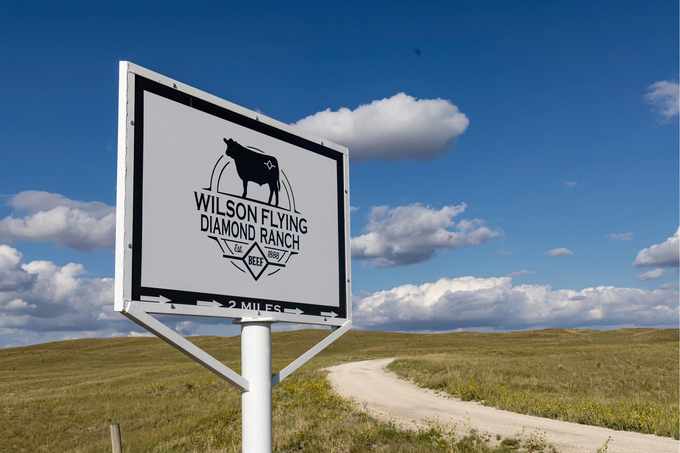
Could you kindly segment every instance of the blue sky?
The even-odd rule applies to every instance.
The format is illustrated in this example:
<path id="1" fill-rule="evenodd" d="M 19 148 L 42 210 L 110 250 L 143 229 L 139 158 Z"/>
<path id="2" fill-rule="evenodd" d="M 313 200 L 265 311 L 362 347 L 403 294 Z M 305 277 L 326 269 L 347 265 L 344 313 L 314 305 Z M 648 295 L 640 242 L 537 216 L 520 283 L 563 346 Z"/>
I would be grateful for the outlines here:
<path id="1" fill-rule="evenodd" d="M 376 2 L 327 4 L 323 2 L 6 2 L 0 3 L 2 162 L 0 182 L 0 238 L 5 258 L 0 261 L 0 347 L 77 337 L 123 335 L 139 329 L 108 308 L 114 263 L 109 208 L 115 205 L 117 128 L 118 60 L 130 61 L 288 124 L 330 110 L 297 125 L 350 147 L 353 255 L 352 270 L 356 323 L 360 328 L 413 331 L 494 330 L 558 327 L 678 326 L 678 68 L 678 2 Z M 237 334 L 235 329 L 184 321 L 175 327 L 184 333 Z M 341 108 L 356 125 L 332 132 L 329 125 Z M 384 121 L 388 116 L 401 125 L 397 133 Z"/>

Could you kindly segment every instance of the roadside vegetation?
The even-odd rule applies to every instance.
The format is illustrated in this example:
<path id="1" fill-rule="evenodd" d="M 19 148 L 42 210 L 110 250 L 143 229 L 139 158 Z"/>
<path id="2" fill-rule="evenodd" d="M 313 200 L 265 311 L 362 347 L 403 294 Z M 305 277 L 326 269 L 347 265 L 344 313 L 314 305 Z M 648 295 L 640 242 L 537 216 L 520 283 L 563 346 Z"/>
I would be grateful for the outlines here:
<path id="1" fill-rule="evenodd" d="M 0 350 L 0 451 L 17 452 L 63 451 L 76 452 L 110 452 L 109 423 L 121 424 L 124 452 L 240 452 L 240 392 L 155 337 L 75 340 Z M 592 352 L 581 348 L 588 344 L 613 360 L 627 360 L 637 372 L 626 374 L 628 400 L 633 388 L 648 388 L 649 393 L 667 392 L 668 406 L 675 402 L 675 416 L 677 421 L 678 353 L 678 331 L 637 330 L 610 332 L 585 332 L 549 331 L 506 334 L 466 334 L 420 335 L 352 331 L 274 389 L 274 440 L 276 452 L 458 452 L 462 453 L 553 452 L 542 433 L 518 433 L 517 438 L 505 439 L 473 433 L 463 436 L 457 433 L 468 432 L 445 421 L 435 421 L 415 432 L 372 417 L 361 408 L 334 393 L 325 378 L 324 367 L 349 361 L 395 356 L 428 358 L 426 371 L 416 376 L 408 361 L 400 361 L 401 373 L 421 380 L 437 374 L 434 364 L 454 359 L 456 363 L 468 363 L 470 367 L 485 357 L 496 357 L 494 350 L 524 348 L 533 343 L 537 350 L 525 349 L 523 359 L 526 368 L 544 362 L 543 348 L 558 348 L 556 342 L 576 349 L 585 357 Z M 327 330 L 304 330 L 272 334 L 273 369 L 278 371 L 327 335 Z M 190 340 L 239 372 L 240 338 L 194 337 Z M 657 381 L 650 381 L 634 365 L 652 366 L 635 360 L 653 356 L 675 364 L 675 376 L 663 377 L 667 365 L 659 364 Z M 660 336 L 667 340 L 640 341 L 640 335 L 656 338 Z M 616 339 L 611 345 L 597 335 L 610 335 Z M 617 393 L 617 378 L 612 373 L 610 383 Z M 631 355 L 616 346 L 631 345 Z M 600 368 L 609 366 L 600 357 Z M 493 376 L 495 369 L 489 368 L 486 373 Z M 487 362 L 489 366 L 503 364 Z"/>
<path id="2" fill-rule="evenodd" d="M 609 428 L 679 438 L 679 407 L 678 330 L 629 329 L 609 332 L 556 330 L 500 334 L 491 341 L 491 337 L 480 336 L 477 345 L 420 358 L 402 358 L 390 364 L 389 368 L 401 377 L 411 379 L 420 386 L 444 392 L 464 400 L 480 401 L 487 405 L 515 412 Z"/>

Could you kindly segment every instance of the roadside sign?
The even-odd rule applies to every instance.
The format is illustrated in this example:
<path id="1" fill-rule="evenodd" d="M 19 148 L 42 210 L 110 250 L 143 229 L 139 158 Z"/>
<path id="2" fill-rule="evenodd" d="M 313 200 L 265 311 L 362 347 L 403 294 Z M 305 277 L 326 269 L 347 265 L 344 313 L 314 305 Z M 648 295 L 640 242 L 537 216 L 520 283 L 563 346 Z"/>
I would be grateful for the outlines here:
<path id="1" fill-rule="evenodd" d="M 269 318 L 277 321 L 338 326 L 351 319 L 349 237 L 348 153 L 344 147 L 305 134 L 292 127 L 130 63 L 121 64 L 116 261 L 115 311 L 123 311 L 126 303 L 132 301 L 147 313 L 172 314 L 233 318 Z"/>

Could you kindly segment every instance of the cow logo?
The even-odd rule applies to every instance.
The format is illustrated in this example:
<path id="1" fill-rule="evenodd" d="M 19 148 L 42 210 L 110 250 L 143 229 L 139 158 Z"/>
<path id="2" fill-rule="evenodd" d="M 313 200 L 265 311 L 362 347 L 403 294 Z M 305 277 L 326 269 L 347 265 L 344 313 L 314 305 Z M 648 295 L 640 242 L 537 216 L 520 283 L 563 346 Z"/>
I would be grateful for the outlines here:
<path id="1" fill-rule="evenodd" d="M 214 242 L 224 258 L 230 261 L 235 268 L 257 281 L 262 277 L 276 274 L 288 264 L 292 257 L 300 253 L 301 240 L 308 233 L 308 222 L 297 209 L 293 190 L 286 174 L 280 167 L 277 158 L 251 146 L 243 146 L 231 138 L 223 138 L 227 150 L 217 159 L 210 175 L 208 186 L 194 192 L 194 200 L 199 213 L 200 231 L 206 234 L 206 238 Z"/>

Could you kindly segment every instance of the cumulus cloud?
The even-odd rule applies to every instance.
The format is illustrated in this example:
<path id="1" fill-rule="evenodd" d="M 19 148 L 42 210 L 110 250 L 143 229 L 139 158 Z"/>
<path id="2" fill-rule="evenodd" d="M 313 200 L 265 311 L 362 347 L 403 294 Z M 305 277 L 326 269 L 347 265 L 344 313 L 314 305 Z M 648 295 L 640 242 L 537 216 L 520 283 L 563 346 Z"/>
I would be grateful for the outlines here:
<path id="1" fill-rule="evenodd" d="M 342 108 L 337 111 L 325 110 L 300 120 L 294 125 L 311 134 L 331 140 L 349 148 L 352 161 L 379 159 L 391 161 L 407 159 L 426 160 L 435 158 L 442 154 L 453 145 L 455 139 L 467 129 L 469 122 L 468 118 L 450 101 L 441 99 L 417 99 L 402 92 L 391 97 L 374 101 L 366 105 L 361 105 L 354 110 Z"/>
<path id="2" fill-rule="evenodd" d="M 574 255 L 574 253 L 570 250 L 566 248 L 562 247 L 563 248 L 558 248 L 547 251 L 545 253 L 551 257 L 554 257 L 566 255 Z"/>
<path id="3" fill-rule="evenodd" d="M 652 291 L 633 288 L 604 287 L 588 288 L 578 291 L 568 289 L 554 290 L 548 285 L 527 285 L 513 286 L 511 277 L 488 278 L 462 277 L 453 279 L 444 278 L 432 283 L 426 283 L 419 286 L 405 285 L 356 299 L 353 314 L 354 321 L 359 328 L 404 331 L 448 331 L 458 329 L 475 329 L 510 330 L 557 327 L 602 327 L 627 325 L 656 327 L 677 326 L 679 294 L 677 290 L 661 289 Z"/>
<path id="4" fill-rule="evenodd" d="M 661 268 L 658 268 L 653 270 L 646 272 L 642 274 L 638 274 L 637 279 L 640 281 L 645 281 L 660 278 L 666 274 L 666 270 Z"/>
<path id="5" fill-rule="evenodd" d="M 604 236 L 611 238 L 610 239 L 613 241 L 629 241 L 633 239 L 634 234 L 632 232 L 629 232 L 625 233 L 611 233 Z"/>
<path id="6" fill-rule="evenodd" d="M 638 252 L 637 256 L 633 264 L 634 267 L 643 267 L 647 266 L 654 267 L 679 267 L 680 261 L 680 255 L 679 251 L 680 241 L 679 239 L 680 231 L 679 227 L 674 236 L 669 238 L 664 242 L 660 244 L 655 244 Z"/>
<path id="7" fill-rule="evenodd" d="M 63 245 L 82 251 L 89 251 L 99 248 L 113 249 L 115 241 L 115 207 L 99 202 L 85 202 L 71 199 L 59 194 L 37 191 L 25 191 L 11 197 L 8 203 L 16 212 L 0 221 L 0 242 L 10 243 L 23 240 L 41 242 L 50 242 L 57 245 Z"/>
<path id="8" fill-rule="evenodd" d="M 81 264 L 70 263 L 60 267 L 49 261 L 37 260 L 24 264 L 22 253 L 6 245 L 0 245 L 0 253 L 13 255 L 15 259 L 0 261 L 0 272 L 4 275 L 11 275 L 23 281 L 23 285 L 3 286 L 0 294 L 0 328 L 19 328 L 39 331 L 93 330 L 97 319 L 105 318 L 112 311 L 113 295 L 113 278 L 93 279 L 84 278 L 85 270 Z"/>
<path id="9" fill-rule="evenodd" d="M 15 310 L 28 308 L 33 309 L 37 308 L 35 304 L 29 304 L 26 302 L 20 299 L 15 299 L 8 302 L 1 307 L 2 308 L 9 310 Z"/>
<path id="10" fill-rule="evenodd" d="M 61 266 L 49 261 L 37 260 L 25 263 L 22 253 L 6 244 L 0 244 L 0 348 L 45 342 L 94 337 L 149 336 L 147 332 L 128 319 L 113 310 L 114 280 L 110 278 L 89 278 L 82 264 L 71 263 Z M 224 319 L 206 318 L 198 322 L 178 316 L 158 316 L 159 320 L 182 335 L 199 334 L 198 329 L 214 324 L 224 324 Z"/>
<path id="11" fill-rule="evenodd" d="M 660 112 L 667 120 L 679 114 L 679 84 L 674 81 L 659 81 L 647 87 L 647 94 L 645 95 L 645 99 L 649 104 L 653 105 L 655 110 Z"/>
<path id="12" fill-rule="evenodd" d="M 524 270 L 509 273 L 507 276 L 508 277 L 516 277 L 530 275 L 535 274 L 535 271 L 530 271 L 526 270 L 522 269 Z"/>
<path id="13" fill-rule="evenodd" d="M 138 330 L 121 316 L 113 313 L 113 278 L 84 278 L 85 270 L 81 264 L 70 263 L 63 266 L 59 266 L 49 261 L 37 260 L 24 264 L 23 256 L 19 251 L 7 245 L 0 244 L 0 347 L 17 344 L 64 339 L 67 332 L 79 338 L 88 336 L 88 332 L 96 332 L 98 336 L 109 336 L 124 335 L 132 329 Z"/>
<path id="14" fill-rule="evenodd" d="M 577 186 L 579 184 L 576 182 L 572 181 L 568 181 L 562 180 L 564 181 L 561 181 L 564 186 L 568 188 L 573 188 Z"/>
<path id="15" fill-rule="evenodd" d="M 464 212 L 467 206 L 465 203 L 455 206 L 446 206 L 438 210 L 418 203 L 394 208 L 387 206 L 372 207 L 369 213 L 369 222 L 365 229 L 366 233 L 351 239 L 352 259 L 370 260 L 373 267 L 382 268 L 407 265 L 421 262 L 434 258 L 438 249 L 452 249 L 458 247 L 480 245 L 501 234 L 498 230 L 492 230 L 485 226 L 483 220 L 477 219 L 454 222 L 453 218 Z"/>
<path id="16" fill-rule="evenodd" d="M 37 276 L 29 274 L 21 269 L 21 265 L 23 261 L 23 255 L 15 249 L 7 245 L 0 244 L 0 292 L 19 292 L 33 286 Z"/>

